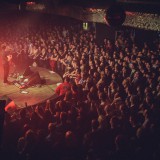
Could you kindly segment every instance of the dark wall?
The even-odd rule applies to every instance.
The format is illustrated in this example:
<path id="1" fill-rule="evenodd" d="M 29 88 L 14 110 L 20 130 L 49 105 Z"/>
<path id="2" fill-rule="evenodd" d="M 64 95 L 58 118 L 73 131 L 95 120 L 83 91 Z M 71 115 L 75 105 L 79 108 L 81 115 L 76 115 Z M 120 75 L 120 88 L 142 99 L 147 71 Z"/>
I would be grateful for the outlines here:
<path id="1" fill-rule="evenodd" d="M 112 41 L 116 40 L 115 39 L 115 28 L 110 27 L 105 24 L 97 23 L 96 24 L 96 40 L 99 45 L 101 45 L 103 42 L 104 38 L 110 39 Z"/>
<path id="2" fill-rule="evenodd" d="M 135 32 L 135 41 L 138 42 L 138 46 L 140 47 L 144 46 L 143 45 L 145 41 L 149 46 L 150 47 L 153 49 L 154 49 L 154 45 L 150 45 L 157 41 L 158 37 L 159 39 L 158 34 L 159 36 L 158 32 L 154 31 L 150 31 L 138 29 L 136 29 Z"/>

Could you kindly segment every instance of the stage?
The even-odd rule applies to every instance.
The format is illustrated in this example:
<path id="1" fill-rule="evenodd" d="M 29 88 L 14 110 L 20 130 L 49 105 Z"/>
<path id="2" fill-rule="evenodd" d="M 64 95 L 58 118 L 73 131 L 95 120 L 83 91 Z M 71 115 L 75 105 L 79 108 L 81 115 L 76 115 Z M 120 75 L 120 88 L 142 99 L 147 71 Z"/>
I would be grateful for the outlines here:
<path id="1" fill-rule="evenodd" d="M 31 70 L 34 72 L 38 71 L 41 78 L 44 79 L 45 79 L 46 83 L 42 85 L 38 85 L 33 87 L 30 87 L 26 89 L 20 89 L 16 86 L 13 84 L 14 85 L 10 85 L 4 86 L 3 81 L 3 70 L 1 60 L 0 62 L 0 99 L 5 99 L 6 97 L 10 99 L 16 106 L 18 108 L 24 108 L 25 106 L 25 102 L 27 102 L 28 106 L 30 106 L 38 104 L 46 101 L 47 99 L 56 98 L 57 96 L 54 91 L 55 91 L 55 89 L 59 83 L 62 83 L 62 79 L 60 75 L 56 73 L 50 73 L 50 70 L 44 68 L 38 67 L 31 67 Z M 8 79 L 9 81 L 13 81 L 16 79 L 9 77 Z M 22 92 L 23 90 L 24 92 L 24 93 Z"/>

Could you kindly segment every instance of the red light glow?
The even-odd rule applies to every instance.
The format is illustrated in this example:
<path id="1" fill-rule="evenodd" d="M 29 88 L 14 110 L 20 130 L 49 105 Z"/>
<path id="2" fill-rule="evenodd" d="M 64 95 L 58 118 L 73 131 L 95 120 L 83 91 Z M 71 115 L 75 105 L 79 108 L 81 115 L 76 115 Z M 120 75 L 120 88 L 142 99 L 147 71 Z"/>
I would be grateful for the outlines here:
<path id="1" fill-rule="evenodd" d="M 37 3 L 30 1 L 25 3 L 28 5 L 35 5 Z"/>

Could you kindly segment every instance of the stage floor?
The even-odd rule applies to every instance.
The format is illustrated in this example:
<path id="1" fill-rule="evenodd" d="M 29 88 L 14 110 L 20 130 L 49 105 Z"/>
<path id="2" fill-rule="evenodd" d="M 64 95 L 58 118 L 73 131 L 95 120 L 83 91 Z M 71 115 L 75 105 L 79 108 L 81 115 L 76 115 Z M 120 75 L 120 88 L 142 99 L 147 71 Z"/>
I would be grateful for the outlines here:
<path id="1" fill-rule="evenodd" d="M 62 79 L 60 75 L 56 73 L 50 73 L 48 69 L 43 68 L 39 67 L 31 67 L 31 70 L 35 72 L 36 71 L 38 71 L 41 78 L 45 79 L 46 80 L 46 84 L 40 86 L 30 87 L 26 89 L 20 89 L 13 84 L 14 85 L 10 85 L 4 86 L 2 81 L 3 79 L 3 71 L 2 64 L 0 61 L 0 99 L 4 99 L 2 98 L 7 97 L 13 101 L 18 108 L 22 108 L 25 107 L 25 102 L 27 102 L 28 106 L 30 106 L 38 104 L 44 102 L 48 99 L 57 97 L 55 93 L 55 88 L 57 87 L 58 83 L 62 83 Z M 15 80 L 13 78 L 9 78 L 10 82 L 11 81 Z M 26 91 L 29 93 L 21 93 L 21 91 Z"/>

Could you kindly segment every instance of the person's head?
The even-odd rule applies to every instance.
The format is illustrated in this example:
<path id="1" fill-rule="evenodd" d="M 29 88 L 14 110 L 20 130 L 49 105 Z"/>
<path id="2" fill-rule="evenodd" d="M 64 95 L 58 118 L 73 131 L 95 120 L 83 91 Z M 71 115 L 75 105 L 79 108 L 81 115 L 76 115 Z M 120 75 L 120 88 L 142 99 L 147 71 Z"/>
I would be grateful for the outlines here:
<path id="1" fill-rule="evenodd" d="M 66 76 L 64 81 L 69 83 L 70 82 L 70 78 L 67 76 Z"/>
<path id="2" fill-rule="evenodd" d="M 25 144 L 25 138 L 24 137 L 20 137 L 18 140 L 17 146 L 18 152 L 22 153 L 21 152 L 23 151 Z"/>
<path id="3" fill-rule="evenodd" d="M 74 93 L 76 93 L 78 90 L 78 88 L 76 84 L 73 84 L 71 87 L 71 91 Z"/>
<path id="4" fill-rule="evenodd" d="M 113 80 L 110 84 L 110 88 L 113 90 L 117 89 L 118 87 L 117 82 L 116 84 Z"/>
<path id="5" fill-rule="evenodd" d="M 91 127 L 93 131 L 97 130 L 99 125 L 99 123 L 97 119 L 93 119 L 91 122 Z"/>
<path id="6" fill-rule="evenodd" d="M 148 104 L 152 104 L 153 99 L 152 95 L 147 95 L 145 98 L 145 102 Z"/>
<path id="7" fill-rule="evenodd" d="M 132 95 L 132 91 L 133 92 L 131 88 L 132 87 L 127 87 L 126 86 L 125 91 L 129 97 L 129 95 Z"/>
<path id="8" fill-rule="evenodd" d="M 24 124 L 22 129 L 24 133 L 28 131 L 30 129 L 31 129 L 29 125 L 30 124 Z"/>
<path id="9" fill-rule="evenodd" d="M 87 99 L 90 101 L 94 100 L 93 99 L 93 95 L 90 91 L 87 95 Z"/>
<path id="10" fill-rule="evenodd" d="M 30 129 L 26 131 L 25 136 L 25 140 L 29 143 L 34 143 L 36 139 L 36 136 L 34 131 Z"/>
<path id="11" fill-rule="evenodd" d="M 115 139 L 115 143 L 117 151 L 118 150 L 124 150 L 128 148 L 128 143 L 129 145 L 128 141 L 129 142 L 126 136 L 124 135 L 117 135 Z"/>
<path id="12" fill-rule="evenodd" d="M 137 105 L 138 103 L 138 97 L 136 95 L 132 95 L 130 98 L 130 101 L 131 105 Z"/>
<path id="13" fill-rule="evenodd" d="M 106 94 L 104 92 L 100 92 L 98 95 L 100 100 L 105 101 L 106 99 Z"/>
<path id="14" fill-rule="evenodd" d="M 45 140 L 45 135 L 46 137 L 45 130 L 43 129 L 39 129 L 36 133 L 38 142 L 43 141 L 41 140 Z"/>
<path id="15" fill-rule="evenodd" d="M 142 93 L 142 89 L 141 86 L 137 86 L 136 89 L 137 93 L 141 93 L 140 94 Z"/>
<path id="16" fill-rule="evenodd" d="M 40 114 L 43 115 L 44 113 L 42 106 L 38 105 L 37 105 L 35 109 L 35 112 Z"/>
<path id="17" fill-rule="evenodd" d="M 134 63 L 131 63 L 130 66 L 131 69 L 135 69 L 136 68 Z"/>
<path id="18" fill-rule="evenodd" d="M 110 67 L 106 66 L 104 71 L 105 73 L 109 73 L 109 68 Z"/>
<path id="19" fill-rule="evenodd" d="M 115 116 L 113 116 L 110 120 L 110 125 L 112 129 L 118 128 L 120 123 L 118 122 L 120 121 L 119 118 L 118 118 Z"/>
<path id="20" fill-rule="evenodd" d="M 26 117 L 26 110 L 25 109 L 21 109 L 19 113 L 19 114 L 21 118 L 21 119 Z"/>
<path id="21" fill-rule="evenodd" d="M 4 52 L 6 49 L 6 45 L 2 45 L 1 47 Z"/>
<path id="22" fill-rule="evenodd" d="M 44 117 L 44 121 L 48 122 L 52 121 L 52 115 L 50 111 L 51 110 L 45 110 L 44 112 L 43 119 Z"/>
<path id="23" fill-rule="evenodd" d="M 63 100 L 59 100 L 61 101 L 57 102 L 58 106 L 57 104 L 58 109 L 57 107 L 58 110 L 56 111 L 61 111 L 61 112 L 66 110 L 67 108 L 66 100 L 69 100 L 67 99 Z"/>
<path id="24" fill-rule="evenodd" d="M 134 115 L 130 115 L 129 120 L 130 123 L 132 127 L 136 127 L 138 123 L 137 120 L 138 122 L 137 117 L 137 115 L 133 114 Z"/>
<path id="25" fill-rule="evenodd" d="M 66 123 L 67 119 L 67 113 L 65 112 L 61 112 L 60 115 L 60 120 L 62 123 Z"/>
<path id="26" fill-rule="evenodd" d="M 116 75 L 114 73 L 111 75 L 112 79 L 112 80 L 116 80 Z"/>
<path id="27" fill-rule="evenodd" d="M 128 107 L 124 104 L 121 104 L 119 107 L 119 109 L 121 113 L 121 114 L 126 115 L 127 114 L 128 116 L 129 111 Z"/>
<path id="28" fill-rule="evenodd" d="M 149 95 L 151 92 L 151 88 L 150 87 L 146 87 L 144 90 L 145 95 Z"/>
<path id="29" fill-rule="evenodd" d="M 67 131 L 65 134 L 65 140 L 66 144 L 68 147 L 72 147 L 72 146 L 76 145 L 76 138 L 75 134 L 71 131 Z"/>
<path id="30" fill-rule="evenodd" d="M 140 72 L 136 71 L 138 72 L 135 72 L 134 77 L 135 78 L 139 78 L 140 76 Z"/>
<path id="31" fill-rule="evenodd" d="M 65 94 L 64 100 L 67 101 L 71 100 L 72 98 L 72 92 L 71 91 L 67 91 Z"/>
<path id="32" fill-rule="evenodd" d="M 55 127 L 54 123 L 49 123 L 48 126 L 48 131 L 51 133 L 53 133 L 55 129 Z"/>

